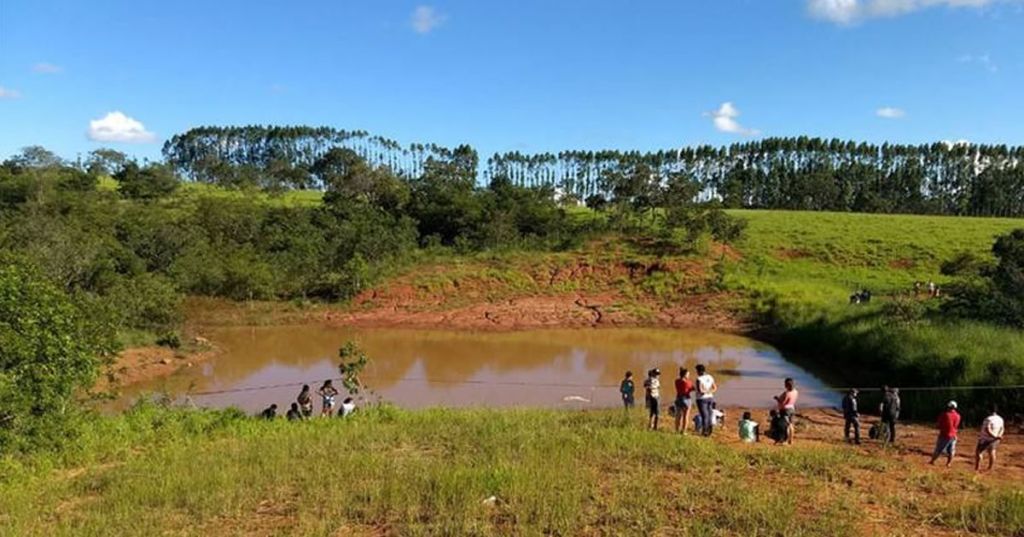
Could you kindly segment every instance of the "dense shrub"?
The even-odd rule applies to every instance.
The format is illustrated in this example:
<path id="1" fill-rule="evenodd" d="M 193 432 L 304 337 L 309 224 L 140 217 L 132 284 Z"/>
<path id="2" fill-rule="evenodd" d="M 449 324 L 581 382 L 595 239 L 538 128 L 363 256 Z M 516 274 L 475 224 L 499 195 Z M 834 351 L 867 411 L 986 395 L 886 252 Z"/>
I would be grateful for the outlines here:
<path id="1" fill-rule="evenodd" d="M 94 311 L 82 311 L 69 296 L 22 262 L 8 258 L 0 261 L 0 449 L 27 449 L 37 445 L 53 445 L 63 441 L 76 410 L 72 397 L 77 389 L 89 386 L 99 372 L 100 358 L 114 351 L 113 332 Z"/>

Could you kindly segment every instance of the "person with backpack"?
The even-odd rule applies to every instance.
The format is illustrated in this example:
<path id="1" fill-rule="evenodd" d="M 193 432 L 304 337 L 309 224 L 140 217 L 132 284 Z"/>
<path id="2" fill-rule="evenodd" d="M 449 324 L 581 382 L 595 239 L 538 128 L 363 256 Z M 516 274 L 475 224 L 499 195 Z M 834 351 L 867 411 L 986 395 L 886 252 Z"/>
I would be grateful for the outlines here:
<path id="1" fill-rule="evenodd" d="M 626 410 L 633 408 L 635 403 L 634 398 L 635 387 L 633 379 L 633 373 L 630 371 L 626 371 L 624 378 L 620 384 L 620 395 Z"/>
<path id="2" fill-rule="evenodd" d="M 675 381 L 676 397 L 674 405 L 676 411 L 675 416 L 675 431 L 685 435 L 688 424 L 692 402 L 691 399 L 691 394 L 694 390 L 694 384 L 689 378 L 689 373 L 687 369 L 679 367 L 679 376 Z"/>
<path id="3" fill-rule="evenodd" d="M 941 454 L 945 454 L 947 458 L 946 467 L 950 466 L 954 457 L 957 440 L 958 429 L 960 424 L 961 418 L 957 410 L 957 405 L 956 401 L 950 401 L 947 405 L 946 410 L 939 416 L 937 421 L 938 435 L 936 442 L 935 449 L 929 464 L 934 464 Z"/>
<path id="4" fill-rule="evenodd" d="M 882 401 L 879 409 L 883 426 L 888 428 L 888 436 L 885 443 L 895 443 L 896 435 L 896 426 L 901 408 L 901 403 L 898 388 L 886 386 L 882 387 Z"/>
<path id="5" fill-rule="evenodd" d="M 975 472 L 980 471 L 980 467 L 982 456 L 987 453 L 989 458 L 988 467 L 988 471 L 992 470 L 996 460 L 996 450 L 1001 441 L 1005 432 L 1005 424 L 1003 418 L 999 416 L 997 407 L 993 405 L 990 416 L 986 417 L 982 424 L 975 455 Z"/>
<path id="6" fill-rule="evenodd" d="M 696 380 L 696 385 L 698 413 L 701 419 L 701 431 L 698 431 L 704 436 L 710 436 L 713 430 L 714 420 L 713 412 L 714 408 L 714 398 L 718 388 L 713 376 L 707 373 L 704 364 L 697 364 L 696 369 L 698 376 Z"/>
<path id="7" fill-rule="evenodd" d="M 648 378 L 644 381 L 645 397 L 649 412 L 649 428 L 652 430 L 657 430 L 659 421 L 660 411 L 660 369 L 654 368 L 648 372 Z"/>
<path id="8" fill-rule="evenodd" d="M 860 435 L 859 408 L 858 397 L 859 391 L 855 388 L 851 388 L 842 400 L 842 407 L 844 418 L 844 437 L 847 443 L 851 443 L 851 428 L 854 434 L 852 442 L 857 445 L 861 444 Z"/>

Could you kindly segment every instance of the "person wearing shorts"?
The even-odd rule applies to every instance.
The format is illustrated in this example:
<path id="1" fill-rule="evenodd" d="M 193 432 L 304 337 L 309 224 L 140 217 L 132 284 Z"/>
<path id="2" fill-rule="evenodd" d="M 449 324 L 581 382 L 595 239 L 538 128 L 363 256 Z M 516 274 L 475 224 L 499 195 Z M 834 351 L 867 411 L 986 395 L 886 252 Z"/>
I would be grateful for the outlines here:
<path id="1" fill-rule="evenodd" d="M 649 428 L 657 431 L 660 413 L 660 370 L 656 368 L 649 371 L 647 380 L 644 383 L 646 394 L 645 398 L 649 413 Z"/>
<path id="2" fill-rule="evenodd" d="M 996 451 L 1005 432 L 1005 424 L 1003 418 L 998 415 L 998 409 L 993 405 L 990 415 L 983 421 L 975 454 L 975 470 L 980 471 L 981 460 L 983 455 L 988 454 L 989 461 L 987 469 L 991 471 L 994 466 L 996 458 Z"/>
<path id="3" fill-rule="evenodd" d="M 939 433 L 937 438 L 934 452 L 929 464 L 934 464 L 938 458 L 944 454 L 947 458 L 946 467 L 950 466 L 955 455 L 955 451 L 957 440 L 957 433 L 961 418 L 957 411 L 957 403 L 951 400 L 947 405 L 946 411 L 941 414 L 937 421 L 937 426 Z"/>
<path id="4" fill-rule="evenodd" d="M 795 415 L 795 405 L 799 396 L 799 392 L 795 388 L 795 381 L 791 378 L 786 378 L 784 382 L 784 392 L 778 396 L 774 396 L 779 414 L 785 418 L 786 422 L 786 430 L 787 444 L 792 445 L 794 434 L 794 429 L 793 422 Z"/>
<path id="5" fill-rule="evenodd" d="M 675 380 L 676 398 L 674 402 L 675 412 L 675 431 L 685 434 L 690 415 L 691 407 L 691 394 L 694 389 L 694 384 L 689 378 L 689 373 L 687 369 L 681 367 L 679 370 L 679 377 Z"/>
<path id="6" fill-rule="evenodd" d="M 321 416 L 327 416 L 331 414 L 334 406 L 335 398 L 340 392 L 333 386 L 332 381 L 329 379 L 324 382 L 322 386 L 318 391 L 322 398 L 322 412 Z"/>

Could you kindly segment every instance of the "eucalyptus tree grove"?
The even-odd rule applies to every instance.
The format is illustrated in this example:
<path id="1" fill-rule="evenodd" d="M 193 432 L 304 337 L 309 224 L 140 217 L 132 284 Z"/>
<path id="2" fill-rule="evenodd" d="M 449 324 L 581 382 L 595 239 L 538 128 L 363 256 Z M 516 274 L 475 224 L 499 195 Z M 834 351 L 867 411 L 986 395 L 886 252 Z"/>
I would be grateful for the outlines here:
<path id="1" fill-rule="evenodd" d="M 408 146 L 364 132 L 300 126 L 251 126 L 243 127 L 201 127 L 173 137 L 163 147 L 168 164 L 188 179 L 231 186 L 251 185 L 269 188 L 328 188 L 329 179 L 319 171 L 328 168 L 320 161 L 334 148 L 348 149 L 374 167 L 388 167 L 397 177 L 410 181 L 429 179 L 431 166 L 456 164 L 467 170 L 471 162 L 474 184 L 502 179 L 523 187 L 545 187 L 564 199 L 592 202 L 595 206 L 608 202 L 626 202 L 638 209 L 661 206 L 661 198 L 677 184 L 696 185 L 693 201 L 719 200 L 727 207 L 994 216 L 1024 216 L 1024 147 L 940 142 L 927 145 L 873 144 L 815 138 L 771 138 L 723 147 L 701 146 L 646 152 L 605 150 L 531 154 L 515 152 L 494 155 L 479 167 L 475 151 L 469 145 L 451 149 L 435 145 L 413 144 Z"/>

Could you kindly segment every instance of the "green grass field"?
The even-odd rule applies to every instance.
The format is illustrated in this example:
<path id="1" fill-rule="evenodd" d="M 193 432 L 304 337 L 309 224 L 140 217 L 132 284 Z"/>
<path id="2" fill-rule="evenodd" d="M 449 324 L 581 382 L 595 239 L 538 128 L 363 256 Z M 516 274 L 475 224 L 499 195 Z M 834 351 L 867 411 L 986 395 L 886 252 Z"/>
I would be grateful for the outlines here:
<path id="1" fill-rule="evenodd" d="M 865 286 L 877 293 L 910 292 L 915 281 L 933 280 L 940 284 L 950 281 L 939 272 L 940 264 L 964 251 L 991 259 L 991 247 L 996 236 L 1024 226 L 1024 219 L 1009 219 L 784 211 L 744 211 L 729 212 L 748 221 L 746 233 L 735 247 L 744 255 L 730 279 L 736 287 L 753 289 L 768 288 L 789 295 L 798 295 L 803 299 L 825 302 L 845 301 L 853 291 Z"/>
<path id="2" fill-rule="evenodd" d="M 408 412 L 390 408 L 372 409 L 353 418 L 271 423 L 221 413 L 169 411 L 151 407 L 93 423 L 61 459 L 40 457 L 6 462 L 5 478 L 0 479 L 0 533 L 7 535 L 552 535 L 873 535 L 879 527 L 900 535 L 945 534 L 953 530 L 998 536 L 1024 530 L 1024 497 L 999 485 L 973 482 L 959 474 L 943 481 L 922 470 L 902 468 L 888 456 L 860 453 L 841 446 L 806 445 L 785 449 L 643 431 L 639 413 L 524 410 L 435 410 Z M 894 481 L 877 482 L 885 474 Z"/>

